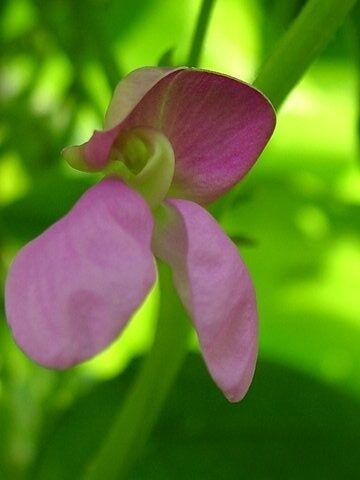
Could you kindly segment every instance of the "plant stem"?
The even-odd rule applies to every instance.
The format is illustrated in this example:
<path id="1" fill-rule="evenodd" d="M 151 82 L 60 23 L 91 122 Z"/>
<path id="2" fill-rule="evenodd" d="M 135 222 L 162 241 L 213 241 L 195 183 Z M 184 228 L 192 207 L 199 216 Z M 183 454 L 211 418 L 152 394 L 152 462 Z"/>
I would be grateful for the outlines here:
<path id="1" fill-rule="evenodd" d="M 104 480 L 125 479 L 142 450 L 157 419 L 168 392 L 186 354 L 190 330 L 190 324 L 174 288 L 169 267 L 159 264 L 160 293 L 161 297 L 158 324 L 153 345 L 131 390 L 123 405 L 107 439 L 83 479 L 90 480 Z"/>
<path id="2" fill-rule="evenodd" d="M 299 15 L 285 34 L 280 40 L 274 52 L 262 66 L 253 85 L 266 94 L 277 109 L 311 64 L 325 47 L 356 2 L 356 0 L 309 0 Z"/>
<path id="3" fill-rule="evenodd" d="M 192 43 L 187 62 L 187 65 L 191 67 L 195 67 L 199 65 L 201 53 L 212 10 L 216 0 L 203 0 L 202 3 L 192 41 Z"/>

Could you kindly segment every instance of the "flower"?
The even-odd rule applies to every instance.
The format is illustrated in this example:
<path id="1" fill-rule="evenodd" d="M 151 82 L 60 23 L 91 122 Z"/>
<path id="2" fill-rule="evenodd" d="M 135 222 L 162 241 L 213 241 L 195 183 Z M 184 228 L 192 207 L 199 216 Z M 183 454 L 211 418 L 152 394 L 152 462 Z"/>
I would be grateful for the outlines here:
<path id="1" fill-rule="evenodd" d="M 21 250 L 16 257 L 8 274 L 5 296 L 7 318 L 19 346 L 36 362 L 51 368 L 66 368 L 93 356 L 118 337 L 157 279 L 153 255 L 170 265 L 176 289 L 194 324 L 207 367 L 214 380 L 230 401 L 237 401 L 244 396 L 252 379 L 257 355 L 257 316 L 254 289 L 247 270 L 235 246 L 203 206 L 219 197 L 243 177 L 255 162 L 271 136 L 275 125 L 275 114 L 270 102 L 256 89 L 231 77 L 196 69 L 149 68 L 133 71 L 117 87 L 106 115 L 104 130 L 95 132 L 86 144 L 65 149 L 64 156 L 74 168 L 90 172 L 105 172 L 105 178 L 82 196 L 69 213 Z"/>

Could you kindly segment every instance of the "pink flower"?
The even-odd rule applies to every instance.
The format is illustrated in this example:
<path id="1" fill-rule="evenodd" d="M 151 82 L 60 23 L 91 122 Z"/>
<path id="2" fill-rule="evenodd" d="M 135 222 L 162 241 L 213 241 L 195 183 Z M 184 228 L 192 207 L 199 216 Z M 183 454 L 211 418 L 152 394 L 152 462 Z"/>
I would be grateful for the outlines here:
<path id="1" fill-rule="evenodd" d="M 105 172 L 106 178 L 86 192 L 67 215 L 22 249 L 16 257 L 8 275 L 5 294 L 7 317 L 17 343 L 36 362 L 51 368 L 66 368 L 95 355 L 115 339 L 144 300 L 156 278 L 154 255 L 171 266 L 175 285 L 197 331 L 202 352 L 210 374 L 230 401 L 237 401 L 245 395 L 253 375 L 257 353 L 257 315 L 254 291 L 250 277 L 236 247 L 202 205 L 217 199 L 241 179 L 255 162 L 272 134 L 275 124 L 275 114 L 269 101 L 256 89 L 231 77 L 194 69 L 143 68 L 132 73 L 118 85 L 105 118 L 105 130 L 96 132 L 85 145 L 66 149 L 64 154 L 69 163 L 80 170 Z"/>

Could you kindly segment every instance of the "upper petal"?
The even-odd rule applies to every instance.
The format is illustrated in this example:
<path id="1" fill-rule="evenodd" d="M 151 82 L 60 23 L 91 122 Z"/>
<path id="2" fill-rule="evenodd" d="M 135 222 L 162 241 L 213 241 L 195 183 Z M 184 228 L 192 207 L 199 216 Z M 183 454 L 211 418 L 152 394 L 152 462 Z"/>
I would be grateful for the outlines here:
<path id="1" fill-rule="evenodd" d="M 42 365 L 55 368 L 64 368 L 82 361 L 94 355 L 105 347 L 120 333 L 135 310 L 139 307 L 155 280 L 154 264 L 150 246 L 153 222 L 148 206 L 140 196 L 118 180 L 109 178 L 87 191 L 68 214 L 21 250 L 14 260 L 7 279 L 5 294 L 6 314 L 17 343 L 29 356 Z"/>
<path id="2" fill-rule="evenodd" d="M 227 76 L 201 70 L 181 68 L 172 70 L 152 68 L 138 70 L 120 83 L 108 111 L 106 122 L 107 130 L 95 133 L 89 142 L 79 147 L 71 147 L 65 151 L 68 161 L 77 169 L 100 170 L 109 163 L 112 145 L 122 130 L 137 127 L 150 127 L 161 131 L 169 140 L 175 153 L 176 166 L 172 190 L 172 195 L 191 199 L 201 203 L 206 203 L 214 200 L 236 183 L 252 166 L 266 145 L 275 127 L 275 113 L 270 103 L 258 90 L 247 84 Z"/>
<path id="3" fill-rule="evenodd" d="M 90 139 L 82 145 L 71 146 L 64 149 L 62 153 L 67 161 L 72 167 L 82 171 L 99 171 L 105 168 L 110 160 L 110 155 L 112 147 L 120 132 L 130 126 L 141 127 L 146 126 L 141 122 L 138 124 L 130 124 L 124 121 L 135 107 L 141 103 L 142 99 L 150 90 L 164 79 L 170 74 L 182 70 L 182 68 L 152 67 L 145 67 L 132 72 L 119 82 L 115 90 L 107 111 L 105 117 L 104 126 L 105 130 L 95 131 Z M 156 109 L 156 105 L 152 106 Z"/>
<path id="4" fill-rule="evenodd" d="M 252 166 L 266 145 L 275 127 L 276 118 L 272 105 L 258 90 L 247 84 L 230 77 L 203 70 L 185 69 L 170 74 L 155 85 L 132 112 L 125 123 L 130 126 L 140 124 L 158 129 L 166 135 L 172 145 L 175 155 L 175 172 L 173 184 L 172 195 L 190 199 L 200 203 L 207 203 L 216 199 L 242 178 Z"/>
<path id="5" fill-rule="evenodd" d="M 162 79 L 172 72 L 182 69 L 167 67 L 145 67 L 136 70 L 127 75 L 117 86 L 115 90 L 106 114 L 104 124 L 104 129 L 111 129 L 117 125 L 126 118 L 126 117 L 140 101 L 144 95 Z"/>
<path id="6" fill-rule="evenodd" d="M 165 208 L 157 218 L 153 246 L 154 253 L 160 258 L 171 265 L 177 290 L 195 325 L 206 364 L 215 381 L 230 401 L 239 401 L 247 391 L 253 376 L 257 353 L 257 314 L 254 290 L 247 270 L 239 255 L 236 247 L 224 233 L 208 212 L 195 203 L 184 200 L 169 200 Z"/>

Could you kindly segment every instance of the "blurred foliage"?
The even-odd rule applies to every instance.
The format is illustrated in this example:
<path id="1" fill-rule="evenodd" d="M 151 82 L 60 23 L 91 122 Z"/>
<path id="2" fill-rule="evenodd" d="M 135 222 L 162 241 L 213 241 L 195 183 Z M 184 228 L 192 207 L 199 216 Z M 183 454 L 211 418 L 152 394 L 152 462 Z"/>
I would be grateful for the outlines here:
<path id="1" fill-rule="evenodd" d="M 229 406 L 220 393 L 214 387 L 200 359 L 194 355 L 189 357 L 174 387 L 142 460 L 138 464 L 130 478 L 136 480 L 153 478 L 182 480 L 189 477 L 216 480 L 220 478 L 235 480 L 242 477 L 275 480 L 279 478 L 290 478 L 294 480 L 326 478 L 338 478 L 357 479 L 360 466 L 358 451 L 348 445 L 358 445 L 360 440 L 359 402 L 331 388 L 325 386 L 287 367 L 271 362 L 259 361 L 257 375 L 251 391 L 240 406 Z M 111 425 L 119 399 L 124 396 L 136 367 L 132 365 L 122 376 L 98 385 L 86 395 L 82 396 L 63 416 L 59 417 L 43 438 L 44 446 L 31 474 L 33 480 L 70 480 L 80 477 L 82 470 Z M 90 421 L 93 428 L 87 429 Z"/>
<path id="2" fill-rule="evenodd" d="M 195 356 L 188 360 L 133 479 L 186 478 L 187 472 L 198 479 L 227 478 L 275 479 L 320 478 L 358 478 L 360 375 L 360 186 L 356 131 L 359 101 L 359 57 L 353 37 L 358 34 L 359 10 L 355 10 L 352 23 L 345 26 L 284 105 L 273 140 L 247 179 L 210 208 L 239 246 L 256 284 L 261 324 L 261 361 L 250 395 L 236 407 L 225 403 Z M 154 0 L 3 0 L 0 4 L 0 282 L 4 280 L 9 263 L 17 249 L 63 215 L 96 178 L 70 171 L 58 154 L 68 143 L 85 141 L 94 128 L 99 128 L 113 88 L 124 74 L 145 64 L 184 63 L 199 2 Z M 0 320 L 0 479 L 78 479 L 79 469 L 107 429 L 135 367 L 120 374 L 131 358 L 144 351 L 151 340 L 151 327 L 156 311 L 156 292 L 122 338 L 105 354 L 83 366 L 62 373 L 49 371 L 32 364 L 14 345 L 1 310 Z M 218 0 L 203 54 L 202 67 L 225 72 L 251 81 L 262 57 L 268 55 L 304 2 L 297 0 Z"/>

